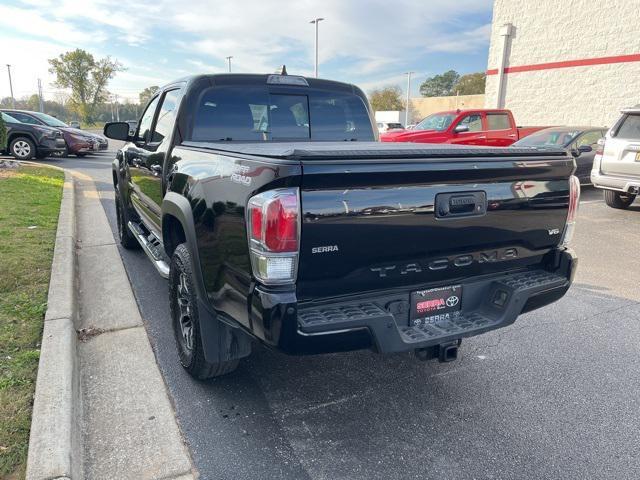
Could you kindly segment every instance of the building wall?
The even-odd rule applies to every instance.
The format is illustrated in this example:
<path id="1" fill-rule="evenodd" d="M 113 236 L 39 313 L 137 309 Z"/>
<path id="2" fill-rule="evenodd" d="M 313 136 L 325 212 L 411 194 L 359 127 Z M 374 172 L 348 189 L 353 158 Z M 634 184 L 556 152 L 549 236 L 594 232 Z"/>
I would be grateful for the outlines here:
<path id="1" fill-rule="evenodd" d="M 506 62 L 504 107 L 512 109 L 519 125 L 563 124 L 609 126 L 615 121 L 621 108 L 640 103 L 640 0 L 536 0 L 495 0 L 487 76 L 485 106 L 495 108 L 498 104 L 498 69 L 503 46 L 499 31 L 504 24 L 511 23 L 514 27 Z"/>
<path id="2" fill-rule="evenodd" d="M 462 109 L 483 108 L 485 101 L 484 95 L 465 95 L 455 96 L 433 97 L 418 97 L 410 99 L 411 108 L 409 113 L 413 123 L 417 123 L 425 117 L 432 113 L 449 110 Z"/>

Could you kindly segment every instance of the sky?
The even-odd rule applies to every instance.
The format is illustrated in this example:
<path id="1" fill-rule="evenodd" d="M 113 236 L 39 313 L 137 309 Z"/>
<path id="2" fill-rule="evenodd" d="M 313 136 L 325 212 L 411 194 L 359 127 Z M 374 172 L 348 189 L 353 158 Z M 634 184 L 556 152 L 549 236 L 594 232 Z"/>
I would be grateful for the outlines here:
<path id="1" fill-rule="evenodd" d="M 418 96 L 419 85 L 428 77 L 453 68 L 462 74 L 486 70 L 493 0 L 321 0 L 282 1 L 278 0 L 124 0 L 0 0 L 0 98 L 10 95 L 6 64 L 11 64 L 14 94 L 17 98 L 37 92 L 37 78 L 42 79 L 45 99 L 55 99 L 58 91 L 46 60 L 79 47 L 99 58 L 109 56 L 125 66 L 109 84 L 109 91 L 125 99 L 136 100 L 140 91 L 151 85 L 160 85 L 190 74 L 227 72 L 227 56 L 232 56 L 232 72 L 270 73 L 284 63 L 289 74 L 313 76 L 315 28 L 309 21 L 316 17 L 325 18 L 319 25 L 319 77 L 357 84 L 367 92 L 375 88 L 395 84 L 406 90 L 406 71 L 413 71 L 412 96 Z"/>

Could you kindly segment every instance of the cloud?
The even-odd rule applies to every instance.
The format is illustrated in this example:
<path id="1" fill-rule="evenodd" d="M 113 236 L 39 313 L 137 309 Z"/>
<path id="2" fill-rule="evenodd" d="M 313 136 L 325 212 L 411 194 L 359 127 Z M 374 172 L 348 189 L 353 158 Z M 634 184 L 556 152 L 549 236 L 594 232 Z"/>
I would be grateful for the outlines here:
<path id="1" fill-rule="evenodd" d="M 317 15 L 326 18 L 319 25 L 320 76 L 357 83 L 368 89 L 389 83 L 404 85 L 402 71 L 429 69 L 431 55 L 450 54 L 455 58 L 487 50 L 492 0 L 431 0 L 427 2 L 375 0 L 299 0 L 295 3 L 288 0 L 190 0 L 187 4 L 173 0 L 132 0 L 115 4 L 110 0 L 8 0 L 9 4 L 0 7 L 0 38 L 9 36 L 12 45 L 19 43 L 29 49 L 29 63 L 38 65 L 24 67 L 42 75 L 48 68 L 46 59 L 73 48 L 82 47 L 97 56 L 112 55 L 125 64 L 128 70 L 117 75 L 109 89 L 133 97 L 136 90 L 190 73 L 227 71 L 226 57 L 232 55 L 233 72 L 271 72 L 284 63 L 291 74 L 313 75 L 315 26 L 308 22 Z M 0 82 L 0 96 L 5 94 L 5 86 Z M 23 42 L 41 40 L 39 44 Z M 42 53 L 32 48 L 42 48 Z"/>
<path id="2" fill-rule="evenodd" d="M 64 44 L 83 43 L 98 43 L 107 39 L 102 31 L 83 31 L 68 22 L 51 17 L 35 9 L 25 9 L 4 5 L 0 5 L 0 26 L 6 31 L 15 31 L 29 35 L 47 39 L 52 42 Z"/>

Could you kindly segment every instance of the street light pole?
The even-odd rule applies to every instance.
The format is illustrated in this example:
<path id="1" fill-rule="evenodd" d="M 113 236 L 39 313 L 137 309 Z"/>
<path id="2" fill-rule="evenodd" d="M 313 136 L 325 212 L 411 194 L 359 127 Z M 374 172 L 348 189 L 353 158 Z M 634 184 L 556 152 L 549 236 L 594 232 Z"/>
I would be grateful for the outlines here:
<path id="1" fill-rule="evenodd" d="M 316 18 L 308 23 L 315 24 L 315 76 L 317 79 L 318 75 L 318 26 L 319 22 L 324 20 L 324 18 Z"/>
<path id="2" fill-rule="evenodd" d="M 11 66 L 10 64 L 6 64 L 8 71 L 9 82 L 10 90 L 12 101 L 12 108 L 15 109 L 15 100 L 12 86 L 11 69 L 10 71 Z"/>
<path id="3" fill-rule="evenodd" d="M 411 76 L 414 72 L 408 71 L 410 72 L 406 72 L 407 78 L 407 91 L 406 98 L 405 119 L 405 128 L 407 127 L 409 118 L 410 102 L 411 80 Z"/>
<path id="4" fill-rule="evenodd" d="M 226 58 L 228 62 L 228 70 L 230 74 L 231 72 L 231 59 L 234 57 L 232 56 L 227 56 Z"/>

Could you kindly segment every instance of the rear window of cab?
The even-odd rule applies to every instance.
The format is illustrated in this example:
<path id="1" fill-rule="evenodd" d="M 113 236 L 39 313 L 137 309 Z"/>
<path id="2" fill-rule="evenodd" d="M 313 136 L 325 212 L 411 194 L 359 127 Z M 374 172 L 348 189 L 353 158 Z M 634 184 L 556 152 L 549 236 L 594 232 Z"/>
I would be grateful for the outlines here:
<path id="1" fill-rule="evenodd" d="M 371 141 L 375 139 L 367 108 L 360 97 L 351 93 L 307 90 L 301 93 L 290 93 L 270 92 L 266 87 L 226 86 L 208 88 L 202 93 L 198 102 L 191 130 L 190 140 L 204 142 L 237 141 Z"/>

